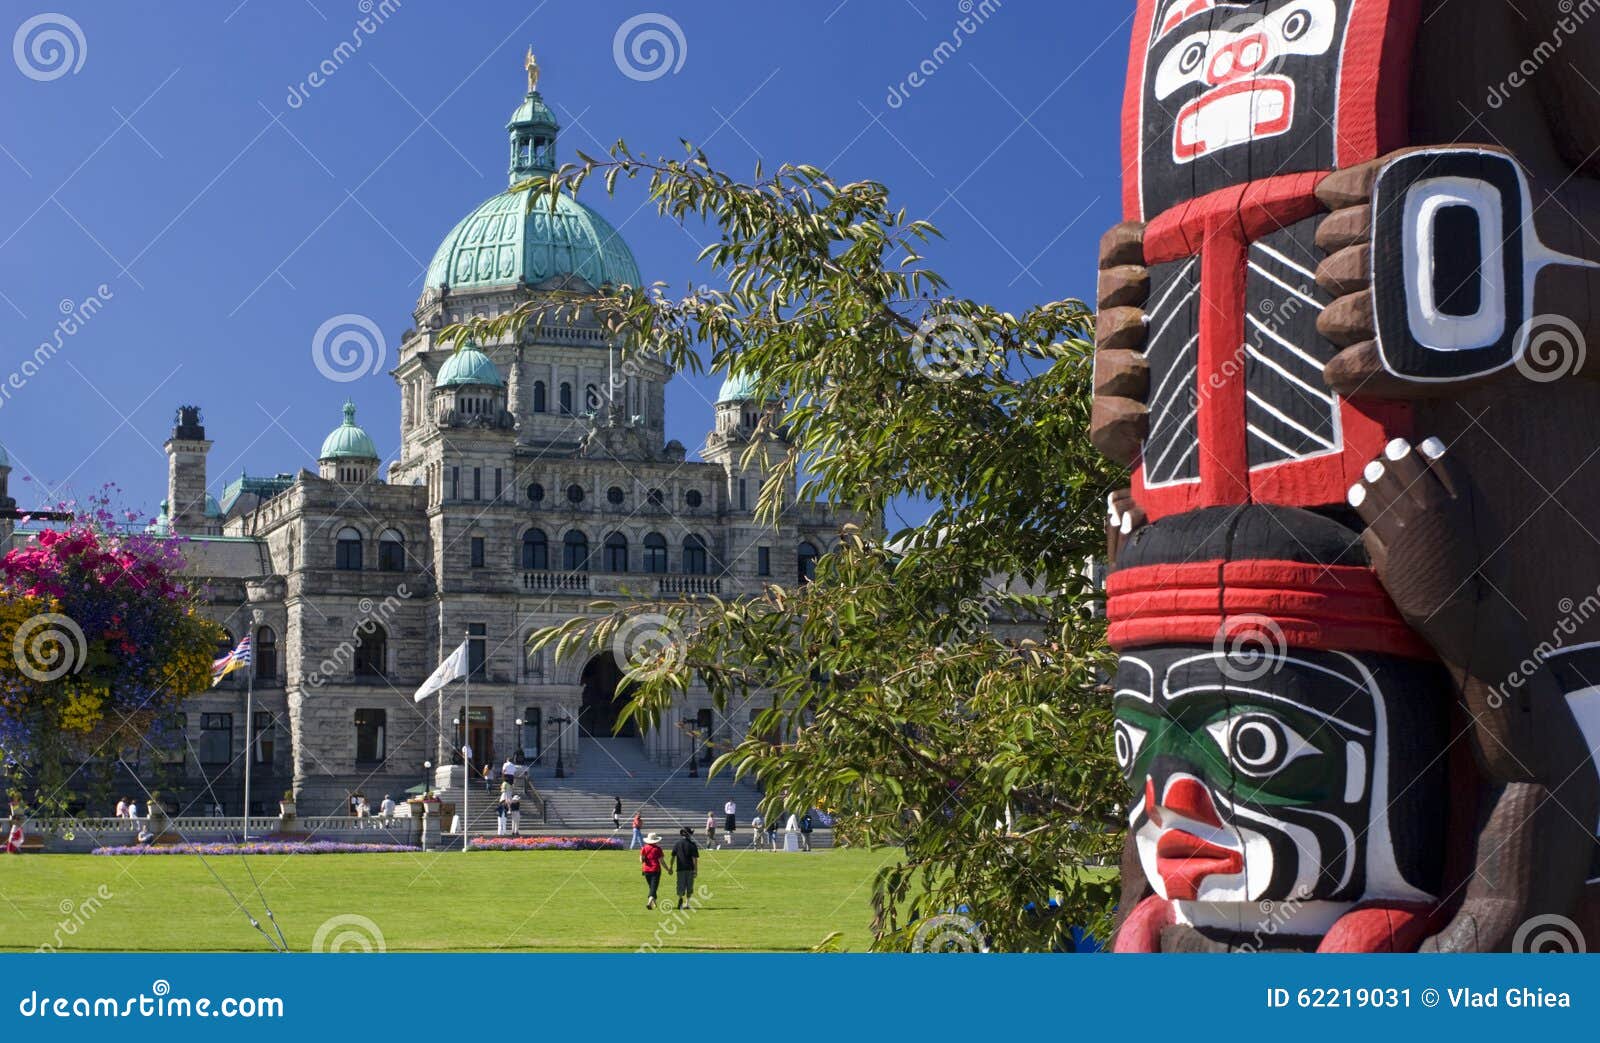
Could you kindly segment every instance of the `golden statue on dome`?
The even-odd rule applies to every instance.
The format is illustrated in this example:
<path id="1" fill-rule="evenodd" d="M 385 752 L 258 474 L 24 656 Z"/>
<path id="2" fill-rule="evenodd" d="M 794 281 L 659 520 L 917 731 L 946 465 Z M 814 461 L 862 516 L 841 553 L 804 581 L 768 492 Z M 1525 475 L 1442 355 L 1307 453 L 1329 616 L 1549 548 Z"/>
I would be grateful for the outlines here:
<path id="1" fill-rule="evenodd" d="M 540 73 L 539 66 L 530 44 L 525 59 L 525 67 L 527 71 L 529 92 L 533 93 L 537 90 Z"/>

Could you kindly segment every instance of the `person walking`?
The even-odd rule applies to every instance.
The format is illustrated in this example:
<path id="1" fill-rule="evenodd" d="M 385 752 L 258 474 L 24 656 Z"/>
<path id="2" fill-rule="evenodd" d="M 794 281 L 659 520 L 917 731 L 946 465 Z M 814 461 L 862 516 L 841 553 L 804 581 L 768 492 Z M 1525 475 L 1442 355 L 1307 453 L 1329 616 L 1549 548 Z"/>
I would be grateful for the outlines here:
<path id="1" fill-rule="evenodd" d="M 620 830 L 623 807 L 621 796 L 615 796 L 612 814 L 614 827 L 614 831 Z"/>
<path id="2" fill-rule="evenodd" d="M 725 804 L 724 808 L 725 820 L 725 831 L 731 838 L 736 828 L 736 803 L 731 797 Z"/>
<path id="3" fill-rule="evenodd" d="M 505 836 L 507 832 L 509 809 L 509 797 L 507 792 L 503 790 L 496 803 L 497 825 L 497 836 Z"/>
<path id="4" fill-rule="evenodd" d="M 520 806 L 521 796 L 513 790 L 508 799 L 511 833 L 514 837 L 520 835 L 520 819 L 521 813 Z"/>
<path id="5" fill-rule="evenodd" d="M 764 832 L 764 821 L 758 809 L 751 822 L 752 834 L 750 846 L 753 850 L 760 847 Z"/>
<path id="6" fill-rule="evenodd" d="M 631 821 L 632 829 L 632 834 L 629 845 L 630 849 L 642 845 L 644 838 L 642 830 L 642 815 L 637 810 Z"/>
<path id="7" fill-rule="evenodd" d="M 813 830 L 813 824 L 809 811 L 802 816 L 800 823 L 801 847 L 802 851 L 809 852 L 812 850 L 811 845 L 811 834 Z"/>
<path id="8" fill-rule="evenodd" d="M 692 828 L 685 827 L 680 830 L 681 838 L 672 850 L 669 863 L 669 872 L 675 872 L 677 880 L 676 889 L 677 901 L 674 909 L 682 909 L 687 899 L 691 903 L 694 890 L 694 882 L 698 866 L 699 848 L 692 839 Z"/>
<path id="9" fill-rule="evenodd" d="M 663 852 L 659 845 L 662 838 L 656 833 L 652 832 L 645 837 L 641 851 L 641 871 L 648 888 L 646 909 L 655 909 L 663 859 Z"/>
<path id="10" fill-rule="evenodd" d="M 126 798 L 120 798 L 115 808 L 114 817 L 119 819 L 123 819 L 127 817 L 127 811 L 128 803 Z"/>
<path id="11" fill-rule="evenodd" d="M 708 810 L 705 827 L 707 848 L 713 850 L 716 846 L 715 838 L 716 836 L 716 822 L 714 813 Z"/>

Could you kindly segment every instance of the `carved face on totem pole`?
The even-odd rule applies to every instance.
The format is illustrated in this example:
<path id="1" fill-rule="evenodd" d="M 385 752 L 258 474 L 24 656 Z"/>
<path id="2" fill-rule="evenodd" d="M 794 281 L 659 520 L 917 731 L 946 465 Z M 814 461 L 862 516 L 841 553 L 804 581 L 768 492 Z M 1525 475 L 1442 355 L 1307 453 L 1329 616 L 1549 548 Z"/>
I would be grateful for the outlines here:
<path id="1" fill-rule="evenodd" d="M 1094 438 L 1105 453 L 1133 465 L 1132 488 L 1110 498 L 1109 640 L 1122 657 L 1115 683 L 1116 753 L 1131 795 L 1119 950 L 1260 948 L 1259 903 L 1292 903 L 1294 915 L 1273 928 L 1282 947 L 1336 949 L 1505 948 L 1523 915 L 1579 912 L 1595 846 L 1600 790 L 1590 750 L 1600 739 L 1600 681 L 1573 678 L 1579 660 L 1554 654 L 1512 695 L 1494 687 L 1554 614 L 1562 582 L 1585 594 L 1600 585 L 1600 539 L 1576 544 L 1562 527 L 1524 535 L 1532 491 L 1565 485 L 1600 512 L 1600 480 L 1550 462 L 1549 439 L 1600 409 L 1582 357 L 1564 386 L 1526 378 L 1542 344 L 1537 321 L 1554 314 L 1579 333 L 1600 325 L 1600 251 L 1583 218 L 1600 230 L 1600 185 L 1529 140 L 1527 126 L 1547 120 L 1535 92 L 1482 120 L 1463 99 L 1489 81 L 1507 43 L 1550 19 L 1533 4 L 1463 0 L 1431 29 L 1429 0 L 1138 0 L 1124 112 L 1125 220 L 1102 243 Z M 1578 127 L 1600 154 L 1600 97 Z M 1561 203 L 1578 222 L 1540 219 L 1543 208 Z M 1505 139 L 1473 145 L 1472 127 Z"/>

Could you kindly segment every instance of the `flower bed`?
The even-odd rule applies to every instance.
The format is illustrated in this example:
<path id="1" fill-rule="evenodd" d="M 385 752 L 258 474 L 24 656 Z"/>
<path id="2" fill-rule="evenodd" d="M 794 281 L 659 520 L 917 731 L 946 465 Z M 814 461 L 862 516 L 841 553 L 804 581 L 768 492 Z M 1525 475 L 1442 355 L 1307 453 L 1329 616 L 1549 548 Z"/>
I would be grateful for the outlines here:
<path id="1" fill-rule="evenodd" d="M 420 851 L 414 846 L 375 843 L 371 844 L 328 841 L 305 841 L 301 842 L 252 842 L 182 843 L 166 845 L 131 845 L 98 847 L 92 850 L 92 855 L 227 855 L 250 854 L 273 855 L 299 855 L 389 853 L 406 853 Z"/>
<path id="2" fill-rule="evenodd" d="M 484 837 L 472 838 L 471 847 L 480 850 L 606 850 L 623 849 L 622 840 L 612 837 L 600 837 L 521 836 L 517 837 Z"/>

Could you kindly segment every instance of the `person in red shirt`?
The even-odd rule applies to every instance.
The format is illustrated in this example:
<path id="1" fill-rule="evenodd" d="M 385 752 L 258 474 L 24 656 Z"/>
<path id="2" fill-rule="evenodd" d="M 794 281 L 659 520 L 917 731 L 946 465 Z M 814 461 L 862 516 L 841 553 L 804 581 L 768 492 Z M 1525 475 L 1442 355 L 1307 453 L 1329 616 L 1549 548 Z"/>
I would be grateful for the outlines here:
<path id="1" fill-rule="evenodd" d="M 663 850 L 659 845 L 662 838 L 658 833 L 652 832 L 645 837 L 641 852 L 641 870 L 648 887 L 647 909 L 654 909 L 657 899 L 657 893 L 663 865 Z"/>

